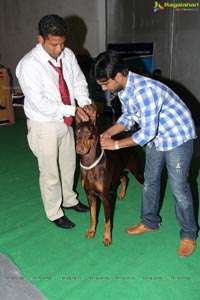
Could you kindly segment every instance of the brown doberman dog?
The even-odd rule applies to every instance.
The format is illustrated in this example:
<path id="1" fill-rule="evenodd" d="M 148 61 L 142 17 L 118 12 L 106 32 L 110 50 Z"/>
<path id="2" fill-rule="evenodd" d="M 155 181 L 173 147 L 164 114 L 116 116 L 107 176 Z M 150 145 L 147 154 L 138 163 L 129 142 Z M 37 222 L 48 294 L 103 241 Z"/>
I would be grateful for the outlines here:
<path id="1" fill-rule="evenodd" d="M 111 190 L 119 185 L 121 178 L 122 188 L 118 198 L 122 199 L 125 195 L 126 185 L 127 180 L 121 175 L 124 170 L 131 172 L 142 186 L 144 181 L 140 165 L 140 161 L 137 153 L 134 147 L 126 148 L 115 151 L 102 150 L 100 144 L 100 138 L 97 127 L 94 122 L 90 121 L 77 123 L 75 132 L 76 136 L 76 151 L 80 156 L 80 163 L 81 183 L 86 193 L 90 209 L 90 227 L 86 235 L 87 238 L 93 238 L 95 234 L 97 221 L 97 197 L 103 202 L 105 220 L 104 221 L 104 228 L 103 245 L 108 246 L 112 243 L 111 232 Z"/>

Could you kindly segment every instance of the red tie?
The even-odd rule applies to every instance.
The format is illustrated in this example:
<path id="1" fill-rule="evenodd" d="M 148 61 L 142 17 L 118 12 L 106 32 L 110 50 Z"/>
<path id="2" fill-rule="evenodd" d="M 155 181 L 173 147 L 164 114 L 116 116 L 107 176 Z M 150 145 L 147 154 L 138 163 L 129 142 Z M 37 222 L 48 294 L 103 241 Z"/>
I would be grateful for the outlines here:
<path id="1" fill-rule="evenodd" d="M 71 105 L 70 97 L 69 92 L 67 85 L 63 76 L 62 67 L 62 60 L 60 60 L 60 67 L 57 67 L 53 65 L 51 61 L 49 61 L 49 64 L 58 72 L 59 76 L 59 89 L 61 96 L 62 102 L 67 105 Z M 70 117 L 64 117 L 64 123 L 69 126 L 72 124 L 73 119 L 70 115 Z"/>

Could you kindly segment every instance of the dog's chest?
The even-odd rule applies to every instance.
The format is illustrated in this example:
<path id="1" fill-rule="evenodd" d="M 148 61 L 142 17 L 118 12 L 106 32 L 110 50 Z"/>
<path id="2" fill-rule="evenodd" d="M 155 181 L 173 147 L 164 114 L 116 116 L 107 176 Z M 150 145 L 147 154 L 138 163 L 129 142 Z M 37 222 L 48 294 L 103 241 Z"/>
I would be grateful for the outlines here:
<path id="1" fill-rule="evenodd" d="M 99 166 L 97 167 L 96 167 L 91 170 L 82 170 L 81 173 L 81 179 L 82 185 L 87 194 L 88 193 L 102 194 L 106 186 L 110 185 L 110 177 L 108 176 L 108 172 L 106 172 L 106 170 L 104 166 Z"/>

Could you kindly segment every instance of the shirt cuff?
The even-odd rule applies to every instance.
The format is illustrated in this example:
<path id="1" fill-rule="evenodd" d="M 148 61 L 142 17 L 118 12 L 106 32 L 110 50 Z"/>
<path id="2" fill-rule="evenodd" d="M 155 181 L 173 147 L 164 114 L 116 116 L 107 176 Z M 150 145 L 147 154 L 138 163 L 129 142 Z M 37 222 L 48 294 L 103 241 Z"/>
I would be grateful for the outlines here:
<path id="1" fill-rule="evenodd" d="M 75 116 L 75 114 L 76 106 L 70 105 L 64 105 L 64 116 L 68 117 L 71 116 Z"/>
<path id="2" fill-rule="evenodd" d="M 84 107 L 85 105 L 89 105 L 93 102 L 88 98 L 86 98 L 78 101 L 78 105 L 81 107 Z"/>

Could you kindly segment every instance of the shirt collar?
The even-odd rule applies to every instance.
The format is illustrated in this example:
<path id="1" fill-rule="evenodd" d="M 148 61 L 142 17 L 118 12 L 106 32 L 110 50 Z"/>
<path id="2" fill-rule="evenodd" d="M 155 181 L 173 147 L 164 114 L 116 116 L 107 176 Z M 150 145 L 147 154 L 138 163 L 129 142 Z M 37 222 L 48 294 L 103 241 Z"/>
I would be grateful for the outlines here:
<path id="1" fill-rule="evenodd" d="M 44 61 L 48 62 L 49 60 L 53 62 L 55 65 L 55 60 L 45 51 L 40 43 L 38 43 L 36 47 L 41 51 L 41 57 Z M 62 52 L 58 58 L 57 61 L 58 63 L 64 56 L 63 50 Z"/>
<path id="2" fill-rule="evenodd" d="M 119 91 L 119 93 L 118 93 L 120 97 L 123 97 L 124 94 L 125 96 L 127 88 L 130 86 L 130 79 L 131 71 L 129 71 L 128 76 L 127 83 L 126 81 L 126 86 L 124 90 Z"/>

